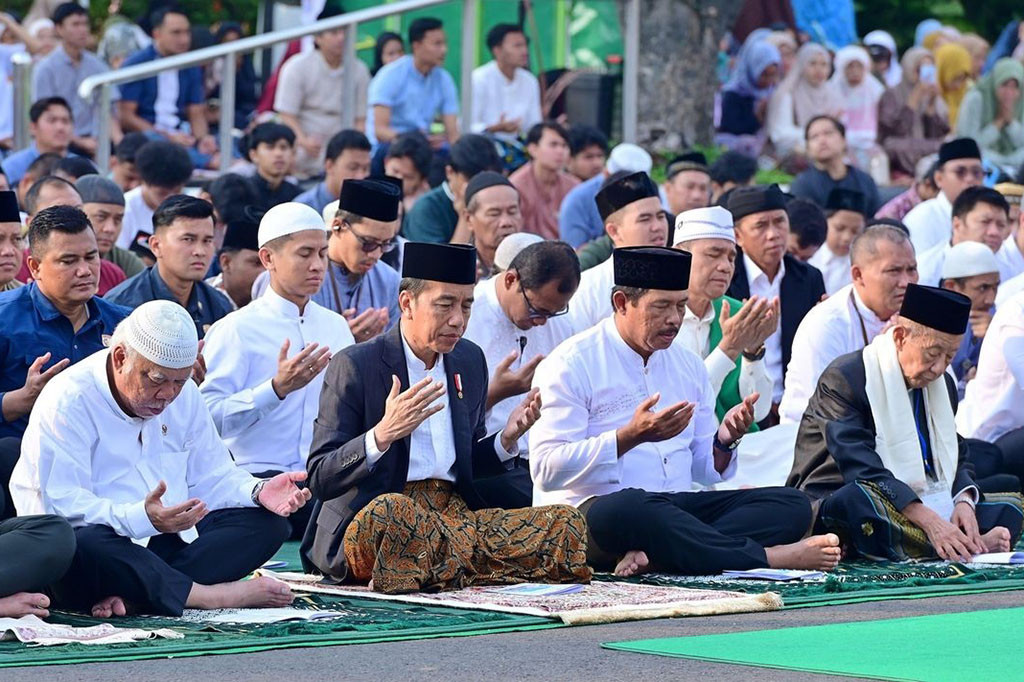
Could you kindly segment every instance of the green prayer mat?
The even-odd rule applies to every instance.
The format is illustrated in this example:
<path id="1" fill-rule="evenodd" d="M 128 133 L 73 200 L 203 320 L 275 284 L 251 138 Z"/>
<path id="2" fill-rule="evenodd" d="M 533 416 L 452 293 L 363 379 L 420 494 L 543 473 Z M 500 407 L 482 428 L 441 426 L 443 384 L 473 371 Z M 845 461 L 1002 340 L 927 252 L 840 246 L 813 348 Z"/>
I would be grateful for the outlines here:
<path id="1" fill-rule="evenodd" d="M 1002 566 L 937 562 L 859 562 L 844 562 L 823 581 L 799 581 L 779 582 L 756 580 L 730 580 L 720 576 L 678 576 L 663 574 L 642 575 L 628 580 L 649 584 L 734 591 L 748 593 L 758 593 L 770 590 L 781 595 L 786 609 L 894 599 L 920 598 L 1024 589 L 1024 566 Z M 609 575 L 597 579 L 611 579 Z"/>
<path id="2" fill-rule="evenodd" d="M 76 614 L 54 612 L 49 621 L 89 627 L 106 621 L 117 626 L 148 629 L 170 628 L 186 634 L 179 640 L 159 639 L 112 645 L 71 644 L 48 647 L 31 647 L 16 641 L 0 642 L 0 667 L 27 666 L 169 658 L 215 654 L 230 654 L 286 648 L 394 641 L 484 634 L 561 627 L 557 621 L 547 618 L 454 608 L 413 605 L 370 599 L 343 598 L 326 595 L 313 595 L 295 600 L 294 607 L 344 612 L 345 618 L 312 622 L 293 621 L 263 625 L 210 624 L 163 617 L 139 616 L 104 621 Z M 298 543 L 286 543 L 274 559 L 289 562 L 281 571 L 301 571 L 298 555 Z"/>
<path id="3" fill-rule="evenodd" d="M 609 649 L 760 667 L 888 680 L 924 680 L 928 682 L 1015 679 L 1020 663 L 1019 647 L 1021 621 L 1024 617 L 1024 607 L 907 618 L 702 636 L 642 640 L 603 644 Z"/>

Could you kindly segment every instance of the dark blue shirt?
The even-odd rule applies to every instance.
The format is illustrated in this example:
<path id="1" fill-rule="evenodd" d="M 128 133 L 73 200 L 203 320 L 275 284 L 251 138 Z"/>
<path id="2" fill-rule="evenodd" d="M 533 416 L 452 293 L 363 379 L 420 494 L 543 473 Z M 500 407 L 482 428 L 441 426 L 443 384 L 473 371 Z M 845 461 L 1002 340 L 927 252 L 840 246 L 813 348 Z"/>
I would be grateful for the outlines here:
<path id="1" fill-rule="evenodd" d="M 122 84 L 120 88 L 122 101 L 133 101 L 137 103 L 137 115 L 154 125 L 156 121 L 155 105 L 158 91 L 158 83 L 156 75 L 145 79 Z M 178 96 L 178 116 L 181 121 L 188 121 L 186 109 L 189 105 L 200 104 L 205 102 L 201 67 L 189 67 L 178 70 L 179 87 Z M 123 67 L 152 61 L 160 57 L 154 46 L 150 45 L 128 57 L 123 63 Z"/>
<path id="2" fill-rule="evenodd" d="M 104 348 L 116 326 L 131 311 L 94 296 L 87 304 L 89 317 L 76 334 L 70 321 L 41 293 L 36 283 L 0 294 L 0 402 L 5 393 L 24 386 L 29 368 L 37 358 L 49 352 L 51 357 L 44 370 L 66 358 L 75 363 Z M 27 415 L 12 422 L 5 422 L 0 410 L 0 437 L 22 437 L 28 422 Z"/>
<path id="3" fill-rule="evenodd" d="M 153 300 L 166 300 L 178 303 L 177 299 L 160 276 L 157 266 L 150 266 L 138 274 L 113 288 L 104 296 L 106 300 L 133 310 L 143 303 Z M 203 281 L 196 281 L 194 285 L 188 301 L 185 307 L 194 320 L 199 338 L 203 338 L 206 332 L 213 323 L 233 311 L 233 306 L 227 297 Z"/>

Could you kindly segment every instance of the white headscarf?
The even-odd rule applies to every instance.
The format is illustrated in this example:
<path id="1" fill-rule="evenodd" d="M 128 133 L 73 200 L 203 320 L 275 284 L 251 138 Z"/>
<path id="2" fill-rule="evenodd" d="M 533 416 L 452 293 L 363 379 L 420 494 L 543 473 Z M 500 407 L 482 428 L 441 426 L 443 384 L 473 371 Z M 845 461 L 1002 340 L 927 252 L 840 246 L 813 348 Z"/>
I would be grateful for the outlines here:
<path id="1" fill-rule="evenodd" d="M 885 82 L 888 87 L 894 87 L 899 84 L 902 78 L 902 70 L 896 44 L 894 39 L 889 32 L 881 30 L 874 30 L 866 35 L 863 40 L 864 46 L 880 46 L 889 50 L 891 54 L 890 63 L 885 75 Z"/>

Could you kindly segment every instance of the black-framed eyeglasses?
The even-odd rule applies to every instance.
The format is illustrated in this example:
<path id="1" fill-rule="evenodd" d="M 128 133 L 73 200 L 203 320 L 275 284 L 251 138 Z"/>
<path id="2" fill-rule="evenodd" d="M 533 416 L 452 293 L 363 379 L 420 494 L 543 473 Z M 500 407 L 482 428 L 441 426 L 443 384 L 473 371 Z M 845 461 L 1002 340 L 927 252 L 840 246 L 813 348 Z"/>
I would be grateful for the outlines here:
<path id="1" fill-rule="evenodd" d="M 532 319 L 548 319 L 565 315 L 569 312 L 568 302 L 565 307 L 559 311 L 553 312 L 542 311 L 535 308 L 528 297 L 524 288 L 520 284 L 520 290 L 526 304 L 529 318 Z"/>
<path id="2" fill-rule="evenodd" d="M 344 220 L 343 223 L 359 243 L 362 251 L 368 254 L 380 249 L 383 254 L 391 252 L 397 245 L 397 240 L 394 238 L 385 241 L 381 241 L 358 233 L 351 224 Z"/>

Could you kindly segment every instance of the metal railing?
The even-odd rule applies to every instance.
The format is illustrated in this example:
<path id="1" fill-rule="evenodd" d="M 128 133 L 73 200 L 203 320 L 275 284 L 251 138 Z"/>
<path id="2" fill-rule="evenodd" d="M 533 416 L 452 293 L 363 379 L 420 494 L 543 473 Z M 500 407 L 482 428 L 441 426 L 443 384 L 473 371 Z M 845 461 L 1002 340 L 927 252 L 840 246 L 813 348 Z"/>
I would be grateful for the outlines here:
<path id="1" fill-rule="evenodd" d="M 221 170 L 226 170 L 232 162 L 235 97 L 236 56 L 337 28 L 346 28 L 344 64 L 355 63 L 358 24 L 446 3 L 451 0 L 401 0 L 348 13 L 306 25 L 267 33 L 151 61 L 88 77 L 80 84 L 78 94 L 85 100 L 90 100 L 95 90 L 100 89 L 96 164 L 104 174 L 109 168 L 110 142 L 111 88 L 116 85 L 152 77 L 164 71 L 185 68 L 222 60 L 223 79 L 220 86 L 219 149 Z M 639 53 L 639 0 L 620 0 L 625 4 L 623 34 L 626 56 L 623 67 L 623 141 L 635 141 L 637 112 L 637 57 Z M 477 16 L 479 0 L 462 0 L 461 68 L 460 72 L 461 112 L 467 129 L 472 99 L 472 71 L 476 63 L 477 45 Z M 15 86 L 15 141 L 20 134 L 24 141 L 15 148 L 27 146 L 27 125 L 24 119 L 30 90 L 27 64 L 22 68 L 23 76 L 19 78 L 16 63 Z M 343 102 L 355 102 L 355 78 L 353 69 L 345 68 L 341 96 Z M 356 113 L 351 106 L 343 107 L 343 127 L 353 126 Z"/>

